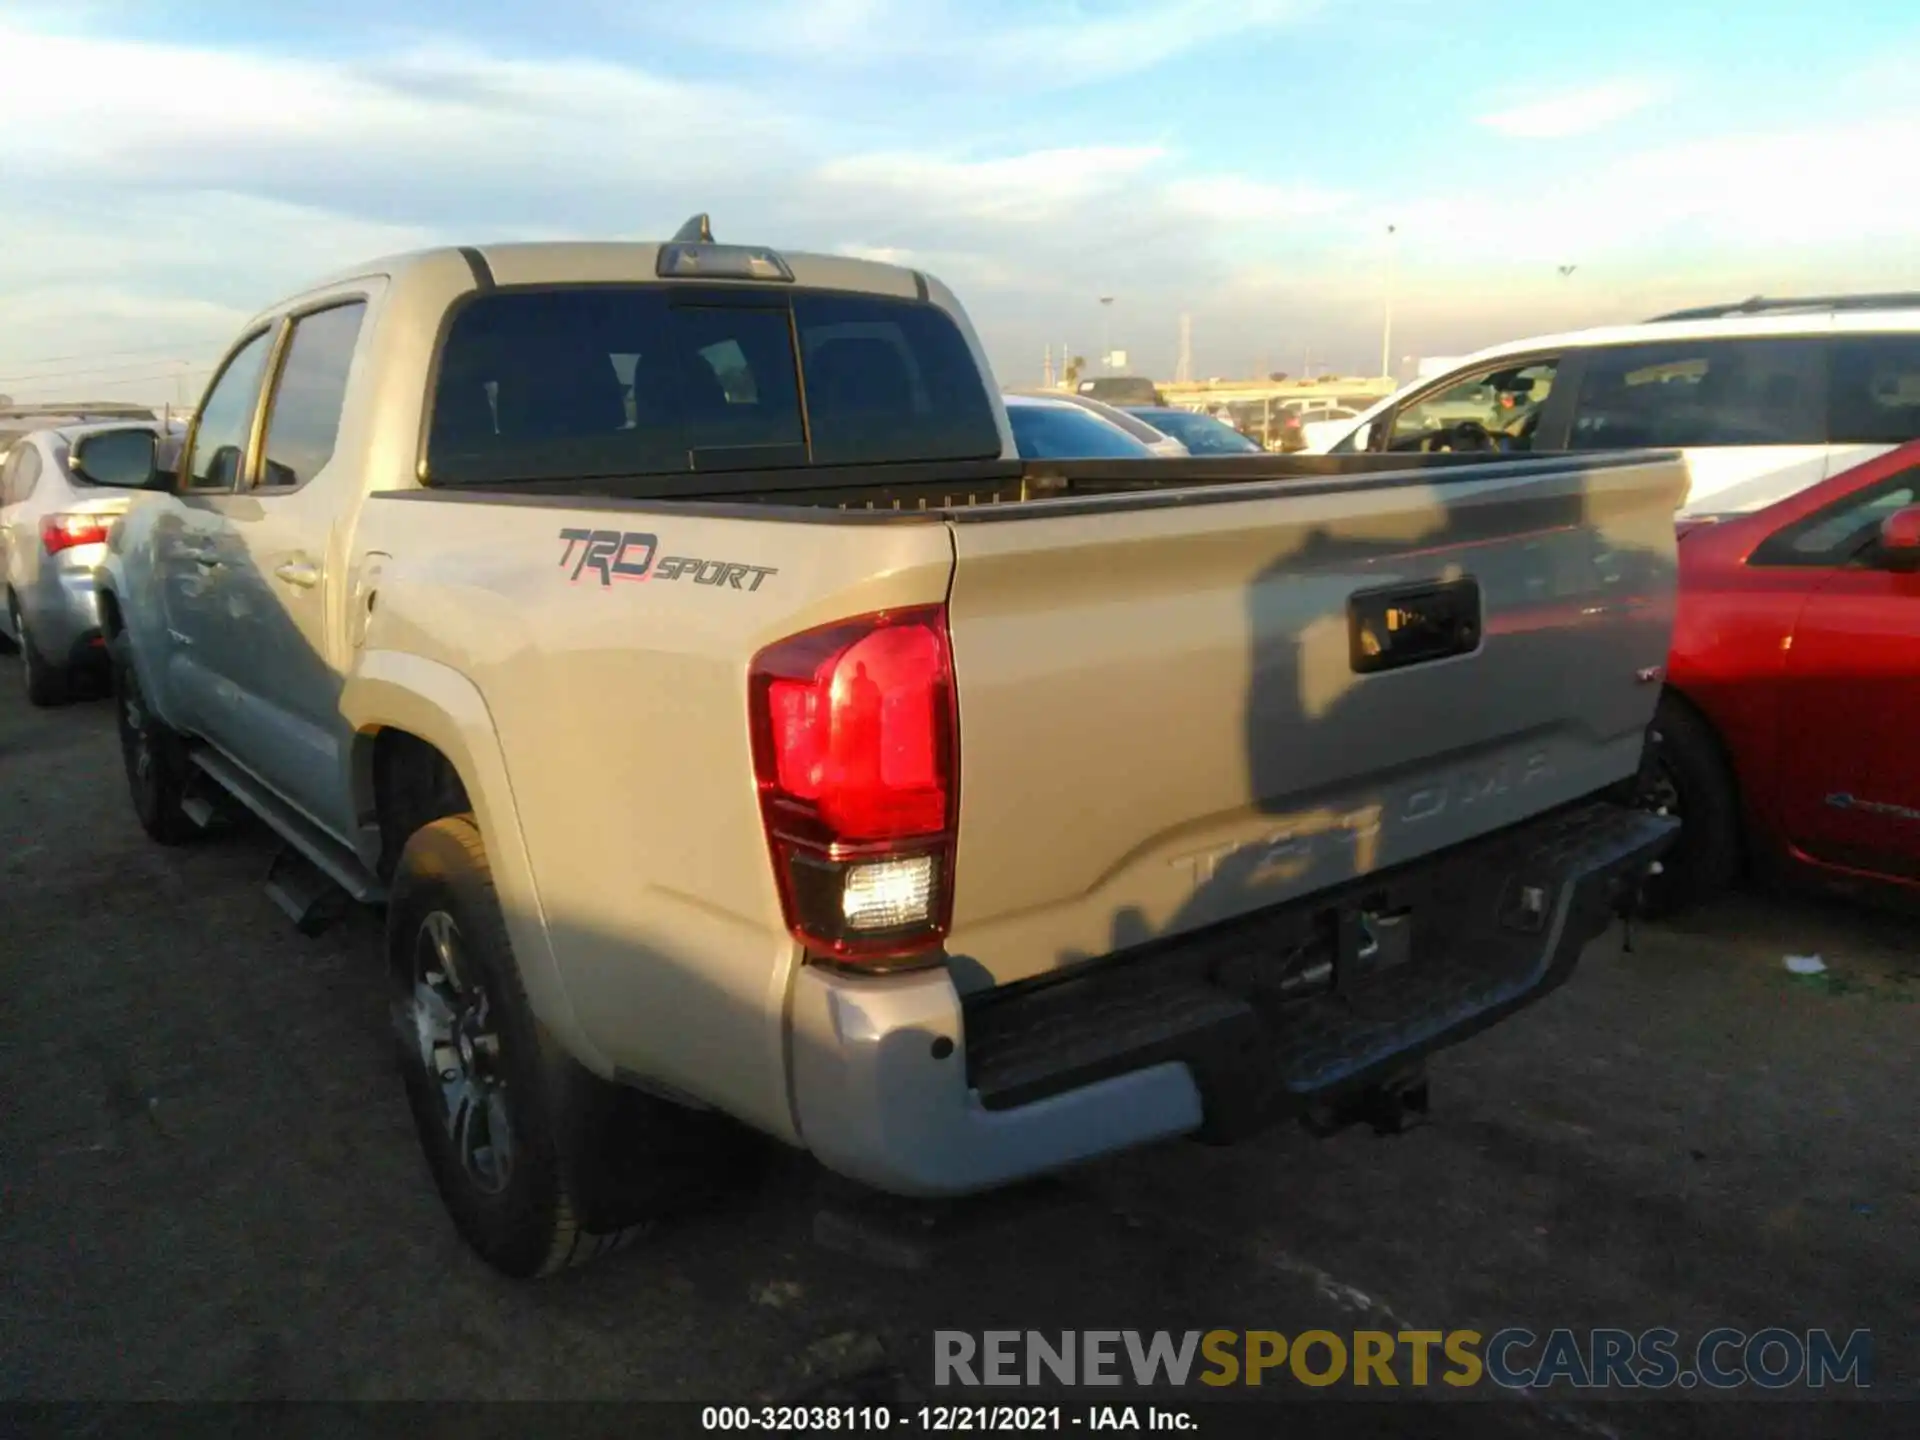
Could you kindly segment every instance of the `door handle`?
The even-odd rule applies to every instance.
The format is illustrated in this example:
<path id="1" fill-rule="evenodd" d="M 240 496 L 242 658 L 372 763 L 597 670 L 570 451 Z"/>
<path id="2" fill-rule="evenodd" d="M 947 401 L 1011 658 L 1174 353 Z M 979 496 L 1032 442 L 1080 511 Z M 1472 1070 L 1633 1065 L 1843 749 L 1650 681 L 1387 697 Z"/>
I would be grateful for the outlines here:
<path id="1" fill-rule="evenodd" d="M 320 576 L 318 568 L 310 562 L 297 559 L 290 559 L 275 567 L 275 575 L 286 583 L 302 588 L 311 588 L 318 583 Z"/>

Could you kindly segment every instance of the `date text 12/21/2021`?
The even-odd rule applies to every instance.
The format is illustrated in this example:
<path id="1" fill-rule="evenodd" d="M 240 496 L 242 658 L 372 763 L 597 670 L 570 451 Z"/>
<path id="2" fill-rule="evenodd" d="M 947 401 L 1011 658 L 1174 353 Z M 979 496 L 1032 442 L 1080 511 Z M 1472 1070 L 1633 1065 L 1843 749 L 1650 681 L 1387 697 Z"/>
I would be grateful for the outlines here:
<path id="1" fill-rule="evenodd" d="M 702 1430 L 777 1434 L 851 1432 L 916 1434 L 1093 1431 L 1192 1431 L 1197 1425 L 1189 1410 L 1137 1405 L 1041 1406 L 944 1404 L 918 1407 L 861 1404 L 849 1405 L 705 1406 L 701 1415 Z"/>

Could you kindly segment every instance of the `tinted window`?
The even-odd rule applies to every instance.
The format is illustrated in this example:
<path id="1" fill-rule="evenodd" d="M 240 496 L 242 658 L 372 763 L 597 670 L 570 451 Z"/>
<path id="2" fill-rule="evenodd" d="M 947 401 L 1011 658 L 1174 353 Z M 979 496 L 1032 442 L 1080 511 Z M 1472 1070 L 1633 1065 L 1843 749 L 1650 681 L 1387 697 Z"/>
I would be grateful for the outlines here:
<path id="1" fill-rule="evenodd" d="M 1825 440 L 1822 374 L 1823 343 L 1812 338 L 1689 342 L 1598 349 L 1588 354 L 1569 443 L 1572 449 L 1818 444 Z"/>
<path id="2" fill-rule="evenodd" d="M 217 378 L 198 411 L 183 488 L 190 490 L 229 490 L 234 487 L 243 464 L 272 332 L 262 331 L 237 351 Z"/>
<path id="3" fill-rule="evenodd" d="M 296 320 L 269 407 L 261 484 L 268 487 L 293 487 L 309 480 L 331 459 L 340 425 L 350 365 L 365 314 L 365 302 L 354 302 L 311 313 Z"/>
<path id="4" fill-rule="evenodd" d="M 684 307 L 671 311 L 678 365 L 680 419 L 685 443 L 701 469 L 805 462 L 805 435 L 794 368 L 790 325 L 786 308 Z M 663 390 L 657 406 L 671 415 L 671 393 Z"/>
<path id="5" fill-rule="evenodd" d="M 931 305 L 863 296 L 800 294 L 792 304 L 801 344 L 815 464 L 994 458 L 1001 453 L 1000 431 L 980 368 L 959 329 L 943 311 Z"/>
<path id="6" fill-rule="evenodd" d="M 1920 335 L 1842 337 L 1833 341 L 1829 387 L 1828 437 L 1835 443 L 1899 444 L 1920 437 Z"/>
<path id="7" fill-rule="evenodd" d="M 972 353 L 950 319 L 932 305 L 828 294 L 771 296 L 677 290 L 671 296 L 655 287 L 583 287 L 496 292 L 470 302 L 457 314 L 444 343 L 429 441 L 430 472 L 441 481 L 585 477 L 897 460 L 991 458 L 1001 449 L 993 412 Z M 796 378 L 794 340 L 797 331 L 805 368 Z"/>
<path id="8" fill-rule="evenodd" d="M 1915 467 L 1848 496 L 1768 538 L 1755 552 L 1751 564 L 1824 566 L 1842 564 L 1864 552 L 1876 538 L 1882 520 L 1920 500 L 1920 467 Z"/>
<path id="9" fill-rule="evenodd" d="M 1020 457 L 1031 459 L 1114 458 L 1144 458 L 1153 454 L 1147 447 L 1113 426 L 1086 411 L 1067 405 L 1009 404 L 1008 413 Z"/>

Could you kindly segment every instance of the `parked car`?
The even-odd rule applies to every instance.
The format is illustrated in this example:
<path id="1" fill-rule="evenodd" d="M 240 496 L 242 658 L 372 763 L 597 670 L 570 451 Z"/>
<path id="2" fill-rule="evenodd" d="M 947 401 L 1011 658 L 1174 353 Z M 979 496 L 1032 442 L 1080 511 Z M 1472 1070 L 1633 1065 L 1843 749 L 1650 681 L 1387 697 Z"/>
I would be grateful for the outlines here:
<path id="1" fill-rule="evenodd" d="M 1680 463 L 1665 456 L 1520 462 L 1492 489 L 1448 457 L 1360 457 L 1296 488 L 1284 459 L 1164 460 L 1073 404 L 999 396 L 965 311 L 937 278 L 887 265 L 713 243 L 703 218 L 666 245 L 549 243 L 437 249 L 344 271 L 248 321 L 215 373 L 171 477 L 150 464 L 102 566 L 127 786 L 148 835 L 181 844 L 235 800 L 282 836 L 269 890 L 308 929 L 344 894 L 385 905 L 384 965 L 400 1065 L 428 1166 L 462 1236 L 496 1268 L 529 1276 L 603 1253 L 639 1225 L 737 1178 L 750 1126 L 876 1188 L 911 1195 L 964 1194 L 1180 1133 L 1227 1141 L 1285 1116 L 1392 1119 L 1423 1107 L 1421 1062 L 1561 984 L 1664 846 L 1676 823 L 1599 796 L 1633 775 L 1658 692 L 1639 677 L 1667 654 Z M 1106 459 L 1022 463 L 1013 436 L 1064 427 L 1111 435 Z"/>
<path id="2" fill-rule="evenodd" d="M 1654 725 L 1643 799 L 1680 817 L 1682 834 L 1649 891 L 1658 908 L 1673 911 L 1721 891 L 1748 862 L 1842 882 L 1872 881 L 1920 890 L 1920 654 L 1920 443 L 1910 442 L 1787 498 L 1742 514 L 1697 517 L 1681 522 L 1678 612 L 1665 689 Z"/>
<path id="3" fill-rule="evenodd" d="M 1241 434 L 1231 426 L 1202 413 L 1171 407 L 1132 407 L 1131 414 L 1179 442 L 1186 453 L 1196 455 L 1261 454 L 1261 445 Z"/>
<path id="4" fill-rule="evenodd" d="M 1166 402 L 1154 382 L 1143 376 L 1100 376 L 1079 381 L 1075 389 L 1079 395 L 1116 405 L 1161 405 Z"/>
<path id="5" fill-rule="evenodd" d="M 1350 431 L 1363 412 L 1346 406 L 1326 406 L 1303 410 L 1300 415 L 1301 451 L 1312 454 L 1325 453 Z"/>
<path id="6" fill-rule="evenodd" d="M 1920 435 L 1920 294 L 1749 301 L 1677 312 L 1649 322 L 1508 343 L 1472 356 L 1438 379 L 1418 384 L 1370 409 L 1331 450 L 1601 451 L 1643 447 L 1683 449 L 1692 475 L 1687 511 L 1713 510 L 1735 486 L 1753 503 L 1783 498 Z"/>
<path id="7" fill-rule="evenodd" d="M 104 679 L 107 663 L 96 603 L 94 571 L 103 555 L 108 529 L 129 504 L 128 491 L 116 488 L 129 465 L 151 447 L 158 425 L 71 424 L 16 434 L 0 467 L 0 649 L 18 652 L 29 703 L 46 707 L 67 700 L 74 680 Z"/>
<path id="8" fill-rule="evenodd" d="M 1091 412 L 1070 397 L 1042 397 L 1010 393 L 1003 399 L 1020 459 L 1079 459 L 1154 458 L 1155 451 L 1127 430 Z"/>
<path id="9" fill-rule="evenodd" d="M 1008 394 L 1070 403 L 1119 428 L 1146 446 L 1150 453 L 1167 457 L 1185 456 L 1189 449 L 1175 436 L 1150 424 L 1130 410 L 1071 392 L 1055 390 L 1039 391 L 1009 389 Z"/>

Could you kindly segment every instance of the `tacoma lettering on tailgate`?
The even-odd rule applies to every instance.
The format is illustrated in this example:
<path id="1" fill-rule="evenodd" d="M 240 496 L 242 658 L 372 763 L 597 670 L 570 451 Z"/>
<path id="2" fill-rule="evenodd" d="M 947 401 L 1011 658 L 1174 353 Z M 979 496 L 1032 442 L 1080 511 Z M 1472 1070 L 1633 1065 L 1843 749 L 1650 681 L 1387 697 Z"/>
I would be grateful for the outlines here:
<path id="1" fill-rule="evenodd" d="M 1168 863 L 1172 868 L 1189 870 L 1196 885 L 1210 881 L 1223 861 L 1243 853 L 1258 853 L 1257 872 L 1274 866 L 1311 864 L 1330 851 L 1369 853 L 1386 823 L 1408 826 L 1430 820 L 1457 806 L 1472 806 L 1550 777 L 1555 768 L 1547 753 L 1539 750 L 1519 760 L 1464 768 L 1441 780 L 1423 784 L 1399 796 L 1389 796 L 1384 806 L 1361 806 L 1342 814 L 1323 812 L 1298 817 L 1263 836 L 1173 857 Z"/>

